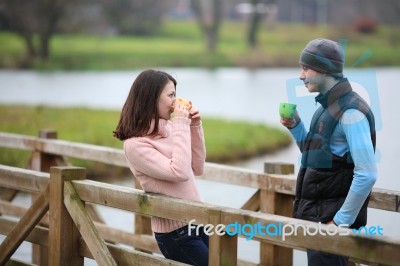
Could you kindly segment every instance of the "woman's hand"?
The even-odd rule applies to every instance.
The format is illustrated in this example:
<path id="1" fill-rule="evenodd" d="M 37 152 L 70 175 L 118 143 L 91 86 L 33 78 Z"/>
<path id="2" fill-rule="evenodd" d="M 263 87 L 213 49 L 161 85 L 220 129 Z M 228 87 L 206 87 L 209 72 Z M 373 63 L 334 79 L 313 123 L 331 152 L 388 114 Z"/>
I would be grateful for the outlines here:
<path id="1" fill-rule="evenodd" d="M 200 125 L 201 121 L 201 117 L 199 111 L 197 109 L 193 108 L 192 107 L 189 111 L 189 116 L 191 119 L 191 126 L 196 126 Z"/>
<path id="2" fill-rule="evenodd" d="M 178 117 L 189 118 L 189 110 L 182 104 L 178 102 L 175 102 L 174 110 L 173 115 L 173 117 Z"/>

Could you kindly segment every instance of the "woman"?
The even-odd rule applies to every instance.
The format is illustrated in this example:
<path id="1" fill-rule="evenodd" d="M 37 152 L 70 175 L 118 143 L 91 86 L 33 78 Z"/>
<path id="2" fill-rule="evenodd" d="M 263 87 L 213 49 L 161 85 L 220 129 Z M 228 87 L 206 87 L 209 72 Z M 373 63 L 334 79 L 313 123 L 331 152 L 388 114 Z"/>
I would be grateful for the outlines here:
<path id="1" fill-rule="evenodd" d="M 194 108 L 186 109 L 184 105 L 176 101 L 176 80 L 170 75 L 162 71 L 146 70 L 139 74 L 132 86 L 126 101 L 123 107 L 118 125 L 113 135 L 124 142 L 124 151 L 131 171 L 139 181 L 144 191 L 196 201 L 202 201 L 195 180 L 195 175 L 202 175 L 205 161 L 205 144 L 200 114 L 198 110 Z M 208 237 L 200 229 L 201 235 L 196 235 L 195 229 L 189 234 L 187 224 L 177 221 L 162 218 L 152 217 L 151 222 L 152 228 L 160 250 L 166 258 L 194 265 L 208 265 Z"/>

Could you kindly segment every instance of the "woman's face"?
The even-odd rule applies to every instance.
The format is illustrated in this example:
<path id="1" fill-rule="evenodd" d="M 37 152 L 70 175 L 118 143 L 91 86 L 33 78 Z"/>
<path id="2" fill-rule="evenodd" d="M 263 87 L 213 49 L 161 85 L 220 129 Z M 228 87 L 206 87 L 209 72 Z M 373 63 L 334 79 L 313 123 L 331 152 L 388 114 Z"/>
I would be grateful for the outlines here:
<path id="1" fill-rule="evenodd" d="M 158 110 L 160 118 L 168 120 L 169 119 L 171 114 L 174 110 L 174 107 L 173 107 L 175 100 L 176 95 L 176 91 L 175 86 L 173 82 L 169 80 L 160 95 L 158 105 Z"/>

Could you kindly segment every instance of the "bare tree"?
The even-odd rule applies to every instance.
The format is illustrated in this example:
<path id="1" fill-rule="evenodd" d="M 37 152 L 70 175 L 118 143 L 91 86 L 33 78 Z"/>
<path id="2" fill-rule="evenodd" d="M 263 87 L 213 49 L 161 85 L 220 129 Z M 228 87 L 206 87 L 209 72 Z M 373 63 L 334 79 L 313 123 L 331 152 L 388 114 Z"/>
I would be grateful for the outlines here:
<path id="1" fill-rule="evenodd" d="M 20 35 L 25 42 L 28 59 L 32 59 L 36 56 L 45 61 L 49 57 L 50 51 L 50 39 L 55 32 L 57 23 L 62 13 L 67 2 L 62 0 L 0 0 L 1 9 L 0 14 L 1 19 L 6 22 L 10 30 Z M 34 41 L 37 36 L 38 41 L 34 43 Z"/>
<path id="2" fill-rule="evenodd" d="M 162 25 L 162 19 L 164 15 L 171 7 L 173 3 L 171 0 L 165 0 L 161 1 L 157 0 L 119 0 L 117 1 L 103 0 L 103 3 L 107 17 L 110 23 L 117 29 L 118 33 L 125 35 L 152 35 L 158 32 Z"/>
<path id="3" fill-rule="evenodd" d="M 248 32 L 248 36 L 247 40 L 249 47 L 253 49 L 257 47 L 258 41 L 257 37 L 258 37 L 259 28 L 260 24 L 264 18 L 271 10 L 274 5 L 275 0 L 251 0 L 252 8 L 253 6 L 252 10 Z"/>
<path id="4" fill-rule="evenodd" d="M 218 33 L 220 26 L 222 18 L 222 0 L 192 0 L 191 2 L 193 11 L 195 15 L 197 21 L 200 27 L 202 32 L 206 39 L 207 45 L 207 50 L 210 52 L 215 52 L 218 39 Z"/>

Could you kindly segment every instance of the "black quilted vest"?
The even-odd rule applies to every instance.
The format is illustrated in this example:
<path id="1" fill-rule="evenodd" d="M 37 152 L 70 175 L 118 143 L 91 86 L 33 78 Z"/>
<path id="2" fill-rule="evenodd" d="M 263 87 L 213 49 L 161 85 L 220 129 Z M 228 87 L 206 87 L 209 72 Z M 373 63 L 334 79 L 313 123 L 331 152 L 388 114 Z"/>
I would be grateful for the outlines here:
<path id="1" fill-rule="evenodd" d="M 325 223 L 331 221 L 336 213 L 343 205 L 353 179 L 354 164 L 349 151 L 342 158 L 331 153 L 331 140 L 332 134 L 337 124 L 346 109 L 356 109 L 365 114 L 369 122 L 371 133 L 371 140 L 375 149 L 376 143 L 375 124 L 372 112 L 368 105 L 357 93 L 353 91 L 350 84 L 347 79 L 341 79 L 330 91 L 323 95 L 318 95 L 316 99 L 321 105 L 314 114 L 306 140 L 299 144 L 302 154 L 301 166 L 298 175 L 296 189 L 296 195 L 294 207 L 294 217 L 301 219 Z M 367 209 L 369 197 L 364 203 L 356 219 L 351 228 L 358 228 L 365 225 L 367 221 Z"/>

